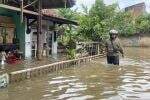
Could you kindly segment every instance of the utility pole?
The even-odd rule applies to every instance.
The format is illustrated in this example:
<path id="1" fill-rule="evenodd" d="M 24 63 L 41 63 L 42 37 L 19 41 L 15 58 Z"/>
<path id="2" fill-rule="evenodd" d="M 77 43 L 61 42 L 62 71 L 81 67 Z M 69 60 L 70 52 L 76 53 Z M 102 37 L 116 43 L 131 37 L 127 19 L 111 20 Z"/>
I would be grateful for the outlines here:
<path id="1" fill-rule="evenodd" d="M 37 28 L 37 60 L 40 60 L 41 58 L 41 50 L 40 43 L 41 39 L 40 41 L 40 35 L 42 31 L 42 4 L 41 0 L 38 0 L 38 18 L 37 25 L 38 23 Z"/>

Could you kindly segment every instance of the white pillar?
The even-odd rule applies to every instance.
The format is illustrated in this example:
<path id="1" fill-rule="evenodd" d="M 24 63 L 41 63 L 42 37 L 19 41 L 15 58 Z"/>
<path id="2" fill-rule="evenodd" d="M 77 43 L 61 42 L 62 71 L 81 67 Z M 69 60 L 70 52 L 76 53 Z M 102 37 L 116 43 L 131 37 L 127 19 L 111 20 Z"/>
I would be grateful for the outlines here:
<path id="1" fill-rule="evenodd" d="M 27 59 L 31 58 L 32 52 L 31 54 L 32 51 L 32 47 L 31 49 L 32 44 L 31 37 L 32 37 L 31 33 L 29 34 L 28 35 L 25 31 L 25 59 Z M 26 32 L 27 27 L 27 23 L 26 22 L 25 30 Z"/>
<path id="2" fill-rule="evenodd" d="M 57 56 L 57 46 L 58 46 L 56 34 L 54 31 L 52 34 L 52 56 L 55 57 Z"/>
<path id="3" fill-rule="evenodd" d="M 25 58 L 31 58 L 31 35 L 30 34 L 26 34 L 25 37 Z"/>

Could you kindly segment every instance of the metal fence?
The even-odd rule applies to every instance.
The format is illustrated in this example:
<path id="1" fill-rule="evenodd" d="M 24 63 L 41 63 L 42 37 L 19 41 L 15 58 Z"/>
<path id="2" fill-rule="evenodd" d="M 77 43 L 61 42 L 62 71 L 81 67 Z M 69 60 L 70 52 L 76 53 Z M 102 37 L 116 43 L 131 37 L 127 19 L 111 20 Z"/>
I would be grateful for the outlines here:
<path id="1" fill-rule="evenodd" d="M 86 57 L 89 56 L 101 54 L 105 54 L 105 45 L 104 47 L 103 43 L 99 42 L 79 42 L 77 43 L 76 44 L 76 58 Z"/>

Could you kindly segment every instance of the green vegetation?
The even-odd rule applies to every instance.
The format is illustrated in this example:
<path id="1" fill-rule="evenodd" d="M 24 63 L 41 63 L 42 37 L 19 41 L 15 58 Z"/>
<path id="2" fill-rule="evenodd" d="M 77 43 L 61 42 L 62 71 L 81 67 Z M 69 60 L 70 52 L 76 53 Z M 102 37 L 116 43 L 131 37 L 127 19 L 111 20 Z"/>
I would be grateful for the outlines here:
<path id="1" fill-rule="evenodd" d="M 103 3 L 103 0 L 96 0 L 95 3 L 89 11 L 89 12 L 84 15 L 83 14 L 79 20 L 79 25 L 80 23 L 79 29 L 79 33 L 83 34 L 85 36 L 94 41 L 104 40 L 104 39 L 108 38 L 108 34 L 110 29 L 114 29 L 118 30 L 121 36 L 129 36 L 133 35 L 136 31 L 134 24 L 133 18 L 132 17 L 130 13 L 121 11 L 116 11 L 117 7 L 117 5 L 115 4 L 107 6 Z"/>
<path id="2" fill-rule="evenodd" d="M 137 33 L 149 33 L 150 31 L 150 14 L 140 15 L 142 16 L 137 17 L 133 17 L 130 12 L 120 11 L 122 10 L 117 10 L 117 5 L 115 4 L 107 6 L 104 4 L 103 0 L 96 0 L 94 5 L 88 10 L 86 6 L 82 5 L 83 11 L 85 12 L 81 13 L 77 12 L 77 10 L 74 11 L 70 9 L 60 9 L 59 11 L 60 13 L 63 17 L 68 19 L 77 21 L 79 24 L 79 26 L 75 27 L 71 26 L 73 25 L 64 26 L 65 31 L 62 40 L 61 38 L 61 42 L 65 45 L 69 47 L 70 48 L 67 48 L 69 54 L 71 58 L 75 58 L 73 56 L 75 53 L 75 45 L 72 49 L 71 46 L 72 44 L 77 42 L 78 41 L 102 41 L 108 38 L 109 34 L 108 34 L 110 29 L 115 29 L 119 31 L 119 35 L 124 37 L 128 37 L 136 34 Z"/>
<path id="3" fill-rule="evenodd" d="M 146 14 L 142 15 L 136 18 L 135 21 L 136 28 L 138 33 L 141 33 L 146 34 L 150 33 L 150 14 Z"/>
<path id="4" fill-rule="evenodd" d="M 66 47 L 68 59 L 74 59 L 75 57 L 75 55 L 76 51 L 75 53 L 76 49 L 75 51 L 76 47 L 77 31 L 75 30 L 77 30 L 75 26 L 71 25 L 65 25 L 61 26 L 61 29 L 64 30 L 64 34 L 63 34 L 62 38 L 59 39 L 60 42 Z M 65 9 L 59 9 L 59 11 L 60 15 L 64 17 L 65 18 L 69 19 L 70 20 L 77 20 L 76 17 L 76 11 L 72 11 L 72 10 L 68 8 L 63 8 Z"/>

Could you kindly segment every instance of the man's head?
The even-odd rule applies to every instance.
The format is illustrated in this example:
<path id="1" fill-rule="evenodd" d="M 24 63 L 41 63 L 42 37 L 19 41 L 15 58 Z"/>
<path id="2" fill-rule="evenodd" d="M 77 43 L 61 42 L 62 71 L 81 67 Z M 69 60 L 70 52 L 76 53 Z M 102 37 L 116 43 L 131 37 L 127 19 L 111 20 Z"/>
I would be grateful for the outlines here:
<path id="1" fill-rule="evenodd" d="M 110 39 L 112 39 L 112 40 L 117 38 L 118 34 L 118 31 L 113 29 L 109 31 Z"/>

